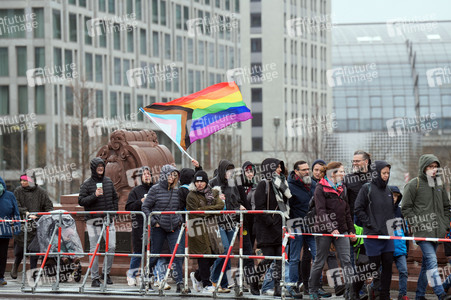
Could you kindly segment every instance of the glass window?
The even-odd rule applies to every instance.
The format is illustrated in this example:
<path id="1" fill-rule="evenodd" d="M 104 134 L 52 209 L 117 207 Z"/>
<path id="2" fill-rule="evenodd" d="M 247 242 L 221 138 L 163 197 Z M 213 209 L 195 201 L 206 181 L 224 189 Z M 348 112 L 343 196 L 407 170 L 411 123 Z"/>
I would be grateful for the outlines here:
<path id="1" fill-rule="evenodd" d="M 224 68 L 225 66 L 225 62 L 224 64 L 225 58 L 225 47 L 223 45 L 219 45 L 219 68 Z"/>
<path id="2" fill-rule="evenodd" d="M 127 14 L 129 14 L 133 13 L 133 0 L 126 0 L 126 8 Z"/>
<path id="3" fill-rule="evenodd" d="M 36 17 L 35 19 L 37 27 L 33 30 L 35 39 L 36 38 L 43 38 L 44 36 L 44 23 L 45 25 L 44 18 L 44 9 L 42 8 L 33 8 L 33 13 L 34 13 Z"/>
<path id="4" fill-rule="evenodd" d="M 127 36 L 127 51 L 129 52 L 133 52 L 134 50 L 134 31 L 132 27 L 128 27 Z"/>
<path id="5" fill-rule="evenodd" d="M 109 0 L 108 5 L 108 9 L 109 13 L 110 13 L 114 14 L 115 12 L 115 1 L 117 0 Z"/>
<path id="6" fill-rule="evenodd" d="M 83 31 L 85 34 L 85 44 L 90 45 L 92 45 L 92 38 L 89 34 L 88 30 L 83 30 Z M 84 24 L 88 24 L 86 23 L 92 19 L 89 17 L 85 17 L 85 21 Z"/>
<path id="7" fill-rule="evenodd" d="M 158 0 L 152 0 L 152 23 L 157 24 L 158 24 Z"/>
<path id="8" fill-rule="evenodd" d="M 181 61 L 183 60 L 182 55 L 182 37 L 178 36 L 176 38 L 176 59 L 177 61 Z"/>
<path id="9" fill-rule="evenodd" d="M 372 119 L 371 122 L 371 126 L 373 131 L 381 131 L 383 128 L 383 123 L 381 119 Z"/>
<path id="10" fill-rule="evenodd" d="M 46 112 L 45 94 L 45 90 L 44 86 L 40 85 L 42 86 L 36 86 L 35 89 L 35 110 L 36 114 L 45 114 Z"/>
<path id="11" fill-rule="evenodd" d="M 53 10 L 53 38 L 56 39 L 61 39 L 61 14 L 59 10 Z"/>
<path id="12" fill-rule="evenodd" d="M 124 93 L 124 118 L 127 118 L 125 119 L 130 120 L 131 107 L 131 103 L 130 94 L 128 93 Z"/>
<path id="13" fill-rule="evenodd" d="M 194 72 L 191 70 L 189 70 L 188 73 L 188 93 L 194 93 Z"/>
<path id="14" fill-rule="evenodd" d="M 164 0 L 160 0 L 160 24 L 162 25 L 166 25 L 166 1 Z"/>
<path id="15" fill-rule="evenodd" d="M 74 114 L 74 107 L 73 92 L 71 87 L 66 87 L 65 90 L 66 96 L 65 94 L 66 104 L 66 115 L 71 116 Z"/>
<path id="16" fill-rule="evenodd" d="M 115 118 L 117 115 L 117 104 L 118 106 L 117 99 L 117 93 L 115 92 L 110 92 L 110 116 L 111 118 Z"/>
<path id="17" fill-rule="evenodd" d="M 358 118 L 358 109 L 356 108 L 348 108 L 347 110 L 348 116 L 348 118 Z"/>
<path id="18" fill-rule="evenodd" d="M 42 124 L 36 127 L 36 144 L 35 142 L 36 147 L 36 167 L 45 167 L 46 163 L 47 148 L 46 137 L 46 125 Z"/>
<path id="19" fill-rule="evenodd" d="M 91 81 L 93 81 L 93 57 L 91 53 L 85 53 L 85 72 L 86 80 Z"/>
<path id="20" fill-rule="evenodd" d="M 115 81 L 114 81 L 116 85 L 121 85 L 121 59 L 119 58 L 114 58 L 114 69 Z"/>
<path id="21" fill-rule="evenodd" d="M 65 65 L 71 65 L 73 63 L 72 56 L 72 51 L 70 50 L 65 50 Z M 66 70 L 66 73 L 71 75 L 69 76 L 72 77 L 72 68 L 69 66 L 68 70 Z"/>
<path id="22" fill-rule="evenodd" d="M 77 18 L 75 14 L 69 14 L 69 40 L 73 42 L 77 42 Z"/>
<path id="23" fill-rule="evenodd" d="M 62 49 L 60 48 L 56 48 L 55 46 L 54 51 L 54 65 L 56 68 L 55 73 L 56 75 L 61 76 L 62 74 L 61 69 L 62 71 L 64 67 L 62 61 Z"/>
<path id="24" fill-rule="evenodd" d="M 9 113 L 9 87 L 7 86 L 0 86 L 0 115 L 8 115 Z"/>
<path id="25" fill-rule="evenodd" d="M 146 30 L 144 29 L 140 29 L 140 53 L 144 55 L 148 54 L 147 53 L 147 47 L 146 34 Z"/>
<path id="26" fill-rule="evenodd" d="M 126 59 L 123 59 L 123 70 L 124 74 L 123 75 L 124 81 L 125 81 L 127 77 L 126 74 L 127 71 L 130 70 L 130 60 Z"/>
<path id="27" fill-rule="evenodd" d="M 18 92 L 19 104 L 18 102 L 19 107 L 18 108 L 19 114 L 28 114 L 28 90 L 28 86 L 18 86 Z"/>
<path id="28" fill-rule="evenodd" d="M 0 38 L 25 38 L 26 28 L 24 22 L 24 9 L 0 9 L 0 19 L 3 19 L 0 25 Z"/>
<path id="29" fill-rule="evenodd" d="M 405 106 L 404 96 L 394 96 L 393 101 L 395 106 Z"/>
<path id="30" fill-rule="evenodd" d="M 142 0 L 136 0 L 135 3 L 135 7 L 136 17 L 138 20 L 142 20 Z"/>
<path id="31" fill-rule="evenodd" d="M 143 95 L 142 97 L 142 95 L 138 95 L 137 98 L 137 107 L 139 108 L 144 107 Z M 139 112 L 137 115 L 137 120 L 139 121 L 143 121 L 143 113 Z"/>
<path id="32" fill-rule="evenodd" d="M 104 116 L 103 109 L 103 91 L 101 90 L 97 90 L 96 93 L 96 117 L 99 118 L 103 117 Z"/>
<path id="33" fill-rule="evenodd" d="M 79 0 L 79 6 L 84 7 L 86 7 L 86 0 Z"/>
<path id="34" fill-rule="evenodd" d="M 250 24 L 251 22 L 251 27 L 261 27 L 261 14 L 259 13 L 251 13 L 251 17 Z"/>
<path id="35" fill-rule="evenodd" d="M 99 0 L 99 10 L 103 12 L 107 11 L 106 10 L 106 3 L 105 1 L 107 0 Z"/>
<path id="36" fill-rule="evenodd" d="M 103 82 L 103 69 L 102 56 L 100 55 L 96 55 L 95 58 L 95 72 L 96 82 Z"/>
<path id="37" fill-rule="evenodd" d="M 153 31 L 152 33 L 153 41 L 153 56 L 158 57 L 159 55 L 159 36 L 158 32 Z"/>
<path id="38" fill-rule="evenodd" d="M 165 34 L 165 58 L 167 59 L 171 59 L 171 52 L 172 54 L 171 47 L 171 41 L 170 36 L 169 34 Z"/>
<path id="39" fill-rule="evenodd" d="M 372 107 L 380 107 L 381 105 L 381 97 L 379 96 L 370 96 L 370 103 Z"/>
<path id="40" fill-rule="evenodd" d="M 201 83 L 202 85 L 201 78 L 201 73 L 200 71 L 196 71 L 196 91 L 200 91 L 201 89 Z"/>
<path id="41" fill-rule="evenodd" d="M 262 102 L 262 89 L 260 88 L 252 88 L 251 91 L 251 98 L 252 103 L 255 103 Z"/>
<path id="42" fill-rule="evenodd" d="M 382 118 L 387 119 L 395 118 L 394 117 L 393 107 L 391 106 L 384 106 L 382 109 Z"/>
<path id="43" fill-rule="evenodd" d="M 176 28 L 178 29 L 182 29 L 182 16 L 181 5 L 178 5 L 177 3 L 176 8 Z"/>
<path id="44" fill-rule="evenodd" d="M 121 50 L 120 32 L 121 31 L 116 29 L 114 32 L 114 50 Z M 115 24 L 114 27 L 116 28 L 120 28 L 118 24 Z"/>
<path id="45" fill-rule="evenodd" d="M 35 47 L 35 68 L 44 68 L 45 64 L 45 49 L 42 47 Z"/>
<path id="46" fill-rule="evenodd" d="M 180 75 L 179 71 L 181 71 L 177 68 L 175 68 L 174 67 L 173 72 L 173 73 L 177 75 L 174 75 L 173 81 L 173 92 L 179 92 L 179 73 Z"/>
<path id="47" fill-rule="evenodd" d="M 252 38 L 251 41 L 251 52 L 261 52 L 262 50 L 262 42 L 261 38 Z"/>
<path id="48" fill-rule="evenodd" d="M 194 63 L 194 52 L 193 39 L 189 38 L 187 40 L 188 51 L 187 54 L 187 59 L 188 63 Z"/>
<path id="49" fill-rule="evenodd" d="M 215 47 L 214 49 L 215 45 L 212 43 L 207 44 L 209 45 L 209 66 L 211 67 L 215 67 Z"/>
<path id="50" fill-rule="evenodd" d="M 373 119 L 378 118 L 382 118 L 382 109 L 380 108 L 373 108 L 371 109 L 372 117 Z"/>
<path id="51" fill-rule="evenodd" d="M 350 107 L 358 107 L 357 97 L 347 97 L 346 102 L 347 100 L 347 106 Z"/>
<path id="52" fill-rule="evenodd" d="M 9 76 L 9 65 L 8 52 L 8 48 L 4 47 L 5 48 L 0 48 L 0 76 Z"/>
<path id="53" fill-rule="evenodd" d="M 107 39 L 107 34 L 105 33 L 100 35 L 99 36 L 99 46 L 105 48 L 107 47 L 107 42 L 106 37 Z"/>
<path id="54" fill-rule="evenodd" d="M 441 96 L 442 104 L 443 105 L 451 105 L 451 95 L 443 95 Z"/>
<path id="55" fill-rule="evenodd" d="M 252 151 L 263 151 L 263 138 L 261 137 L 253 137 L 252 140 Z"/>
<path id="56" fill-rule="evenodd" d="M 189 19 L 189 7 L 185 6 L 183 7 L 184 21 L 184 30 L 187 30 L 187 25 L 186 21 L 190 20 Z"/>

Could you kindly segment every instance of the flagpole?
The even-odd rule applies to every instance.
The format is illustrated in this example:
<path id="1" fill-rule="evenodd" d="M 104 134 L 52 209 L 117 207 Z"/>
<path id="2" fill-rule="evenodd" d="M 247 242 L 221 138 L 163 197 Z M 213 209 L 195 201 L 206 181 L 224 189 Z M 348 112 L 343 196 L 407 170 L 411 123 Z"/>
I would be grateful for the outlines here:
<path id="1" fill-rule="evenodd" d="M 176 144 L 181 151 L 191 159 L 191 161 L 195 159 L 189 155 L 185 150 L 185 149 L 182 148 L 180 144 L 175 141 L 171 136 L 167 134 L 153 118 L 153 117 L 146 113 L 145 112 L 143 108 L 140 108 L 140 111 L 150 119 L 160 130 L 168 136 L 171 140 L 172 141 Z"/>

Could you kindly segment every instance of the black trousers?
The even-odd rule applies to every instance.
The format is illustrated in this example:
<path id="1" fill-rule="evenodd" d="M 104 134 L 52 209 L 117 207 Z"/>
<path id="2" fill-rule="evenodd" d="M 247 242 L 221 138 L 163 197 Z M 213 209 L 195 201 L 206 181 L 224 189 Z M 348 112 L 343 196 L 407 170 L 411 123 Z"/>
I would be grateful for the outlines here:
<path id="1" fill-rule="evenodd" d="M 197 280 L 202 282 L 203 287 L 210 286 L 213 284 L 210 281 L 210 268 L 214 263 L 216 259 L 214 258 L 199 258 L 198 261 L 198 268 L 195 272 L 195 277 Z"/>
<path id="2" fill-rule="evenodd" d="M 7 261 L 8 247 L 10 239 L 6 238 L 0 238 L 0 279 L 3 279 L 6 267 Z"/>
<path id="3" fill-rule="evenodd" d="M 375 288 L 377 285 L 377 281 L 381 280 L 380 281 L 380 288 L 381 286 L 380 295 L 380 300 L 390 300 L 390 287 L 392 276 L 393 252 L 385 252 L 378 256 L 369 256 L 370 263 L 372 263 L 375 268 L 371 268 L 371 272 L 375 271 L 379 273 L 380 267 L 382 264 L 382 269 L 381 274 L 374 278 L 375 282 Z"/>
<path id="4" fill-rule="evenodd" d="M 15 265 L 19 266 L 23 259 L 24 249 L 25 248 L 17 243 L 15 243 L 14 246 L 15 261 Z M 32 269 L 36 269 L 39 257 L 39 256 L 31 256 L 30 259 L 30 268 Z"/>
<path id="5" fill-rule="evenodd" d="M 279 245 L 278 246 L 266 247 L 261 247 L 264 256 L 281 256 L 282 247 L 283 246 Z M 275 263 L 275 267 L 273 271 L 272 278 L 273 279 L 275 283 L 275 287 L 280 284 L 281 276 L 281 260 L 276 260 Z M 263 265 L 265 270 L 267 270 L 270 266 L 273 261 L 274 260 L 264 259 L 261 264 Z"/>
<path id="6" fill-rule="evenodd" d="M 253 259 L 245 259 L 243 260 L 244 272 L 244 277 L 246 281 L 248 284 L 257 283 L 259 282 L 259 278 L 257 273 L 256 275 L 255 265 Z M 253 255 L 253 245 L 251 242 L 251 237 L 248 233 L 247 235 L 243 235 L 243 254 L 246 255 Z"/>

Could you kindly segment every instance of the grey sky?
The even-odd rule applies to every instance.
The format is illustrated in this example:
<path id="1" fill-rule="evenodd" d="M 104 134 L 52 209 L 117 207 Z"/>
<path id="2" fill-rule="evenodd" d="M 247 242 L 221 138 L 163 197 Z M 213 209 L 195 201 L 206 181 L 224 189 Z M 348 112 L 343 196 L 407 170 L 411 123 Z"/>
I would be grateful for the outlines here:
<path id="1" fill-rule="evenodd" d="M 418 20 L 450 20 L 451 16 L 449 12 L 451 11 L 451 1 L 447 0 L 332 0 L 332 21 L 335 23 L 355 23 L 378 22 L 384 22 L 388 19 L 403 18 Z"/>

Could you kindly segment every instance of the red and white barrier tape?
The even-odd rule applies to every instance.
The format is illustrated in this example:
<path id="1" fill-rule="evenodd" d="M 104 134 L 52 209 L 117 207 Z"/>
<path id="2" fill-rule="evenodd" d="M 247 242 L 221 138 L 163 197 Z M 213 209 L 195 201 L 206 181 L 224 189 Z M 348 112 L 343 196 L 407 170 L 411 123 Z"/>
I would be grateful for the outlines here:
<path id="1" fill-rule="evenodd" d="M 293 235 L 291 236 L 298 235 L 318 236 L 339 237 L 352 237 L 368 239 L 375 239 L 396 240 L 407 240 L 420 241 L 441 242 L 451 242 L 451 239 L 441 238 L 437 238 L 415 237 L 407 237 L 395 236 L 373 235 L 365 235 L 337 234 L 333 234 L 311 233 L 288 233 L 288 235 Z"/>

